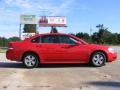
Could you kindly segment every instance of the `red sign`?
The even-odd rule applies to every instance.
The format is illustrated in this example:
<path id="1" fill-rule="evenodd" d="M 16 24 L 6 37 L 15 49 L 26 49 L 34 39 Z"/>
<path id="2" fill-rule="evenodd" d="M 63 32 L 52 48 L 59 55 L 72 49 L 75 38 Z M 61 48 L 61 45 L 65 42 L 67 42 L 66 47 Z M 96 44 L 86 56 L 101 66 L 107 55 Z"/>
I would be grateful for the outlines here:
<path id="1" fill-rule="evenodd" d="M 40 16 L 39 25 L 42 26 L 62 26 L 60 27 L 65 26 L 66 26 L 66 18 L 64 17 L 60 17 L 46 16 L 42 16 L 41 18 Z"/>

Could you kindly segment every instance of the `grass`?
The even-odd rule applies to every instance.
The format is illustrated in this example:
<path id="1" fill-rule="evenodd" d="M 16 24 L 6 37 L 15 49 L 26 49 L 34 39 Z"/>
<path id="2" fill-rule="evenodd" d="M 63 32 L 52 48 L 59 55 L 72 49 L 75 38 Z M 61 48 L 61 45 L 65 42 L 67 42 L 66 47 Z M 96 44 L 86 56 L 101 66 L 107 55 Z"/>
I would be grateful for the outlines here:
<path id="1" fill-rule="evenodd" d="M 5 53 L 6 51 L 6 49 L 1 49 L 0 47 L 0 53 Z"/>

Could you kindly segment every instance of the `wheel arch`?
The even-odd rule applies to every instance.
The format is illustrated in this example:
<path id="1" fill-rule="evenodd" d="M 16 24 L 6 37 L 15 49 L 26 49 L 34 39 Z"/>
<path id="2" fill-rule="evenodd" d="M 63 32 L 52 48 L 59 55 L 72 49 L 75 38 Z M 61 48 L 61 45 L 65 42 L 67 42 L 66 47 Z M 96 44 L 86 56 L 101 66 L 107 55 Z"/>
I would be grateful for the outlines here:
<path id="1" fill-rule="evenodd" d="M 108 57 L 106 52 L 102 50 L 96 50 L 92 52 L 90 56 L 89 61 L 89 63 L 94 53 L 95 54 L 97 52 L 103 52 L 101 53 L 105 54 L 106 58 L 106 62 L 108 62 Z"/>

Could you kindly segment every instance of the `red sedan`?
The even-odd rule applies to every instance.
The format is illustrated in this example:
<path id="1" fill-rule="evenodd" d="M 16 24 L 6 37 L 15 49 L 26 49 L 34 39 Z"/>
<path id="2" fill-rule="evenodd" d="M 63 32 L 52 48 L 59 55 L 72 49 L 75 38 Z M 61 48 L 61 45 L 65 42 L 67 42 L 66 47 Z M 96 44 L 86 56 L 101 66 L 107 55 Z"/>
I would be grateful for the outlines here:
<path id="1" fill-rule="evenodd" d="M 40 34 L 29 38 L 23 41 L 19 42 L 13 42 L 9 43 L 9 46 L 7 51 L 6 54 L 7 59 L 11 59 L 10 60 L 23 62 L 24 65 L 28 68 L 33 68 L 38 66 L 38 64 L 49 64 L 70 63 L 89 63 L 93 65 L 94 66 L 98 67 L 103 66 L 106 62 L 110 62 L 114 61 L 117 57 L 117 55 L 115 51 L 111 48 L 106 46 L 91 44 L 89 44 L 82 40 L 74 36 L 68 34 L 54 33 L 50 33 L 46 34 Z"/>

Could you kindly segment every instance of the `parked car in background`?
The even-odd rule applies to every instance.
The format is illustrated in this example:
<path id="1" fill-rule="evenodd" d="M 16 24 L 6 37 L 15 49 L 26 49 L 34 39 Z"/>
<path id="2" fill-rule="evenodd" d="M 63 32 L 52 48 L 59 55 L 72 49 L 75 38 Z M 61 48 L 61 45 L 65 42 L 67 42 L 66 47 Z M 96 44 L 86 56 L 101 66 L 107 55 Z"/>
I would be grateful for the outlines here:
<path id="1" fill-rule="evenodd" d="M 46 34 L 39 34 L 35 36 L 33 36 L 23 41 L 17 42 L 13 42 L 9 43 L 9 46 L 7 51 L 6 54 L 7 59 L 14 61 L 23 62 L 24 65 L 28 68 L 32 68 L 36 67 L 40 64 L 59 64 L 80 63 L 88 63 L 94 66 L 99 67 L 105 65 L 106 62 L 111 62 L 115 60 L 116 60 L 117 56 L 116 52 L 111 48 L 107 46 L 91 44 L 89 44 L 86 42 L 72 35 L 67 34 L 55 33 L 48 33 Z"/>

